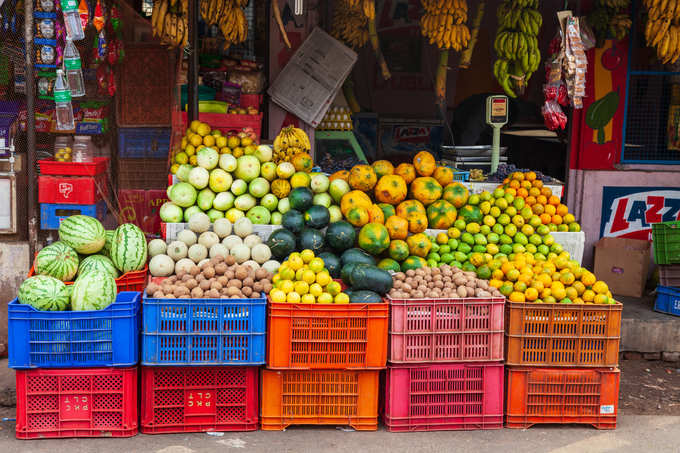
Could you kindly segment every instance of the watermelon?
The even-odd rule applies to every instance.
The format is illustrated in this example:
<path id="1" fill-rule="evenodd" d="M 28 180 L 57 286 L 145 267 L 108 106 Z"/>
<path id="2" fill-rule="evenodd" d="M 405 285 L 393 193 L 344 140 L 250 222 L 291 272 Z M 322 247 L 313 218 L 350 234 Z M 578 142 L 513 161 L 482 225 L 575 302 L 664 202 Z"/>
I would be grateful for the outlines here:
<path id="1" fill-rule="evenodd" d="M 71 298 L 72 311 L 88 311 L 105 309 L 115 301 L 117 290 L 114 278 L 107 272 L 96 270 L 92 270 L 80 276 L 74 282 Z"/>
<path id="2" fill-rule="evenodd" d="M 78 255 L 74 249 L 63 242 L 58 241 L 40 250 L 37 255 L 34 264 L 35 273 L 39 275 L 48 275 L 56 278 L 62 281 L 71 281 L 75 276 L 79 267 L 79 260 Z"/>
<path id="3" fill-rule="evenodd" d="M 329 224 L 326 231 L 326 240 L 329 246 L 336 251 L 342 252 L 353 247 L 356 237 L 356 230 L 351 224 L 343 220 L 342 220 Z"/>
<path id="4" fill-rule="evenodd" d="M 61 223 L 58 230 L 60 240 L 73 248 L 77 252 L 83 254 L 93 254 L 99 252 L 103 247 L 105 243 L 105 230 L 101 223 L 95 218 L 83 215 L 75 215 L 66 218 Z"/>
<path id="5" fill-rule="evenodd" d="M 117 269 L 111 260 L 107 256 L 96 254 L 98 255 L 91 255 L 85 258 L 80 264 L 78 271 L 78 275 L 80 276 L 92 270 L 98 270 L 107 272 L 111 274 L 114 278 L 118 278 L 119 274 Z"/>
<path id="6" fill-rule="evenodd" d="M 105 233 L 105 242 L 104 246 L 101 251 L 101 254 L 105 256 L 110 257 L 110 254 L 113 236 L 114 236 L 115 230 L 106 230 Z"/>
<path id="7" fill-rule="evenodd" d="M 115 231 L 112 241 L 111 252 L 111 260 L 117 269 L 123 273 L 140 270 L 144 268 L 147 258 L 147 244 L 145 236 L 141 229 L 135 225 L 127 223 L 119 226 Z"/>
<path id="8" fill-rule="evenodd" d="M 44 275 L 38 275 L 26 279 L 20 286 L 18 292 L 18 299 L 20 303 L 32 306 L 35 310 L 48 311 L 60 311 L 67 310 L 69 306 L 69 301 L 67 287 L 62 281 L 50 276 Z"/>

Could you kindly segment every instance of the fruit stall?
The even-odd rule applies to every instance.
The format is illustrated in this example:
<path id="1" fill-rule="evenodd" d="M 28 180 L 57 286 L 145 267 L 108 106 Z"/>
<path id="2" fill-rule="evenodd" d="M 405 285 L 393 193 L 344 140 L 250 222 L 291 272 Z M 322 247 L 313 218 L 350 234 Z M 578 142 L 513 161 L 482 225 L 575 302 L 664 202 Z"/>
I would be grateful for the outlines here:
<path id="1" fill-rule="evenodd" d="M 519 156 L 524 145 L 501 141 L 500 131 L 510 120 L 515 97 L 541 97 L 544 128 L 564 130 L 571 122 L 571 165 L 586 158 L 579 133 L 602 143 L 618 135 L 607 122 L 618 115 L 612 94 L 593 100 L 594 54 L 626 38 L 630 25 L 627 2 L 597 1 L 589 20 L 568 14 L 555 21 L 551 2 L 508 0 L 469 6 L 465 0 L 423 1 L 417 17 L 404 17 L 438 62 L 431 98 L 409 104 L 416 111 L 426 104 L 437 120 L 390 119 L 389 108 L 370 101 L 377 83 L 382 91 L 422 82 L 405 80 L 388 30 L 376 28 L 386 2 L 344 0 L 326 12 L 289 2 L 157 0 L 140 12 L 111 0 L 93 10 L 63 1 L 33 17 L 64 26 L 62 34 L 74 39 L 76 30 L 95 37 L 94 55 L 108 43 L 106 63 L 92 61 L 94 72 L 120 70 L 108 85 L 112 110 L 83 106 L 83 118 L 101 125 L 100 138 L 85 139 L 65 93 L 52 94 L 48 154 L 29 153 L 28 174 L 36 176 L 27 210 L 40 209 L 39 224 L 29 232 L 36 244 L 31 265 L 8 306 L 8 366 L 16 370 L 16 438 L 127 437 L 144 434 L 277 430 L 299 425 L 326 425 L 395 432 L 519 428 L 540 424 L 581 424 L 609 430 L 617 426 L 622 305 L 611 263 L 596 272 L 590 261 L 599 204 L 613 212 L 605 228 L 625 230 L 632 220 L 622 197 L 637 201 L 638 192 L 606 191 L 600 200 L 587 191 L 594 175 L 568 173 L 549 171 L 531 146 L 533 170 Z M 472 53 L 478 40 L 487 40 L 485 77 L 495 88 L 483 124 L 494 134 L 487 146 L 456 144 L 449 107 L 461 95 L 447 75 L 456 55 L 461 65 L 476 65 Z M 663 266 L 658 310 L 672 312 L 677 300 L 679 253 L 676 222 L 668 222 L 658 209 L 653 228 L 655 262 Z M 28 148 L 37 148 L 32 100 L 16 117 Z M 655 23 L 650 10 L 649 39 L 670 43 L 678 26 Z M 309 49 L 328 44 L 325 62 L 310 74 Z M 550 33 L 563 26 L 563 40 L 540 35 L 550 18 Z M 580 25 L 606 37 L 596 48 Z M 650 247 L 630 247 L 648 265 Z M 371 105 L 371 115 L 360 115 L 361 105 Z M 60 69 L 53 89 L 63 88 Z M 368 65 L 372 75 L 357 83 Z M 300 15 L 309 20 L 297 31 Z M 662 43 L 659 55 L 671 60 Z M 60 127 L 65 117 L 74 127 Z"/>

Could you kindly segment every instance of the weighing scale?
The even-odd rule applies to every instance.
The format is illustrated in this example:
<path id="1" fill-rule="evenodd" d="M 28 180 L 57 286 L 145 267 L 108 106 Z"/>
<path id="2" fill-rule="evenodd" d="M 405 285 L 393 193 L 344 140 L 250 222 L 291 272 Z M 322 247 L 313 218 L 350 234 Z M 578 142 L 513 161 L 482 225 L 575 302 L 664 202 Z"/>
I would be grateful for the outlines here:
<path id="1" fill-rule="evenodd" d="M 495 95 L 487 97 L 486 112 L 486 123 L 493 128 L 493 135 L 491 161 L 491 173 L 495 173 L 497 170 L 499 162 L 500 150 L 500 130 L 508 121 L 508 100 L 507 96 L 501 95 Z"/>

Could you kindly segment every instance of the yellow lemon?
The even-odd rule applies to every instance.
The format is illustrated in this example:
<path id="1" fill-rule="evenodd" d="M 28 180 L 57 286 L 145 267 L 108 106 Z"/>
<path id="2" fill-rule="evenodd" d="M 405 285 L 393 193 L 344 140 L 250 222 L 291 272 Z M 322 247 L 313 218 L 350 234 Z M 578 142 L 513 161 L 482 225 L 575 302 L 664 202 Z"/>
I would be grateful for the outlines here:
<path id="1" fill-rule="evenodd" d="M 295 279 L 296 273 L 294 270 L 287 266 L 284 268 L 280 268 L 279 273 L 281 279 L 286 280 L 291 280 Z"/>
<path id="2" fill-rule="evenodd" d="M 199 127 L 202 123 L 198 120 L 193 120 L 190 124 L 188 133 L 189 131 L 193 132 L 197 132 Z"/>
<path id="3" fill-rule="evenodd" d="M 287 294 L 287 298 L 286 299 L 288 303 L 299 303 L 301 299 L 300 295 L 299 294 L 295 292 L 292 292 Z"/>
<path id="4" fill-rule="evenodd" d="M 301 298 L 301 303 L 306 304 L 314 304 L 316 301 L 316 299 L 313 295 L 309 294 L 304 294 Z"/>
<path id="5" fill-rule="evenodd" d="M 329 274 L 328 271 L 321 271 L 323 272 L 319 272 L 316 276 L 316 282 L 322 286 L 323 287 L 327 286 L 328 284 L 332 282 L 332 279 Z"/>
<path id="6" fill-rule="evenodd" d="M 302 268 L 304 264 L 304 263 L 300 255 L 296 253 L 295 253 L 290 256 L 288 260 L 288 264 L 290 268 L 296 271 Z"/>
<path id="7" fill-rule="evenodd" d="M 297 281 L 294 286 L 295 290 L 298 294 L 303 295 L 307 294 L 309 290 L 309 286 L 306 282 L 302 281 Z"/>
<path id="8" fill-rule="evenodd" d="M 304 269 L 303 272 L 301 280 L 305 282 L 310 285 L 316 282 L 316 275 L 313 271 L 308 269 Z"/>
<path id="9" fill-rule="evenodd" d="M 323 289 L 321 285 L 317 283 L 314 283 L 310 285 L 309 290 L 309 294 L 311 294 L 316 297 L 318 297 L 323 293 Z"/>
<path id="10" fill-rule="evenodd" d="M 315 255 L 313 251 L 309 249 L 306 249 L 299 253 L 304 263 L 307 264 L 313 259 L 315 258 Z"/>
<path id="11" fill-rule="evenodd" d="M 285 280 L 280 283 L 280 288 L 284 293 L 288 294 L 294 291 L 294 283 L 290 280 Z"/>
<path id="12" fill-rule="evenodd" d="M 202 136 L 198 135 L 193 135 L 189 140 L 190 144 L 194 147 L 197 147 L 203 144 L 203 140 Z"/>
<path id="13" fill-rule="evenodd" d="M 278 303 L 282 303 L 286 301 L 286 293 L 279 289 L 274 289 L 270 292 L 270 296 L 273 302 Z"/>
<path id="14" fill-rule="evenodd" d="M 319 296 L 317 298 L 317 302 L 320 304 L 329 304 L 333 303 L 333 297 L 328 293 L 324 292 Z"/>
<path id="15" fill-rule="evenodd" d="M 338 295 L 341 291 L 341 287 L 340 283 L 333 281 L 332 281 L 326 286 L 325 291 L 334 296 Z"/>
<path id="16" fill-rule="evenodd" d="M 194 146 L 190 144 L 187 145 L 187 146 L 183 148 L 185 153 L 189 156 L 192 156 L 196 154 L 196 150 Z"/>
<path id="17" fill-rule="evenodd" d="M 212 135 L 205 135 L 207 136 L 203 137 L 203 144 L 208 147 L 211 147 L 215 145 L 215 137 Z"/>
<path id="18" fill-rule="evenodd" d="M 189 158 L 185 152 L 180 152 L 175 155 L 175 162 L 179 164 L 185 164 L 188 162 Z"/>
<path id="19" fill-rule="evenodd" d="M 171 173 L 174 174 L 176 173 L 179 167 L 179 164 L 173 164 L 170 169 Z"/>
<path id="20" fill-rule="evenodd" d="M 335 296 L 334 301 L 335 304 L 348 304 L 349 302 L 349 296 L 345 293 L 340 293 Z"/>
<path id="21" fill-rule="evenodd" d="M 309 269 L 315 272 L 316 273 L 318 273 L 324 270 L 325 265 L 322 259 L 318 258 L 313 258 L 309 263 Z"/>
<path id="22" fill-rule="evenodd" d="M 301 268 L 297 270 L 295 274 L 295 279 L 296 281 L 300 281 L 303 280 L 303 276 L 305 269 L 303 268 Z"/>
<path id="23" fill-rule="evenodd" d="M 189 157 L 189 163 L 194 166 L 197 166 L 197 156 L 195 155 L 193 155 Z"/>
<path id="24" fill-rule="evenodd" d="M 209 125 L 205 123 L 201 123 L 197 129 L 196 131 L 199 135 L 204 137 L 205 136 L 209 135 L 211 131 L 211 129 Z"/>

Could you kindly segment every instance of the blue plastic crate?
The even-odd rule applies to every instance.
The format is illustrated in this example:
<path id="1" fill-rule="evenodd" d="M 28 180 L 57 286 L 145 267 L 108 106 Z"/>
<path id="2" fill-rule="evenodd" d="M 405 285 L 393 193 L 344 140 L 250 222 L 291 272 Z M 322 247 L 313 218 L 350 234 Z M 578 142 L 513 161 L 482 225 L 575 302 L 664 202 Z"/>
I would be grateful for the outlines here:
<path id="1" fill-rule="evenodd" d="M 657 286 L 657 297 L 655 303 L 654 310 L 660 312 L 676 316 L 680 316 L 680 288 L 676 288 L 660 286 Z"/>
<path id="2" fill-rule="evenodd" d="M 28 305 L 22 304 L 16 299 L 8 304 L 9 367 L 17 369 L 40 368 L 78 368 L 111 366 L 124 367 L 137 365 L 139 358 L 140 307 L 141 292 L 122 292 L 117 295 L 115 302 L 105 309 L 94 311 L 39 311 Z"/>
<path id="3" fill-rule="evenodd" d="M 470 172 L 468 171 L 464 171 L 455 169 L 454 172 L 454 176 L 453 180 L 456 181 L 465 182 L 469 181 Z"/>
<path id="4" fill-rule="evenodd" d="M 266 298 L 250 299 L 160 299 L 143 297 L 142 365 L 258 365 L 265 364 Z"/>
<path id="5" fill-rule="evenodd" d="M 171 133 L 171 128 L 119 128 L 118 152 L 119 158 L 166 158 L 170 149 Z"/>
<path id="6" fill-rule="evenodd" d="M 42 203 L 40 205 L 41 230 L 57 230 L 62 220 L 72 215 L 85 215 L 97 218 L 101 221 L 106 216 L 107 208 L 106 201 L 102 200 L 96 204 L 87 205 L 71 204 L 64 204 Z"/>

